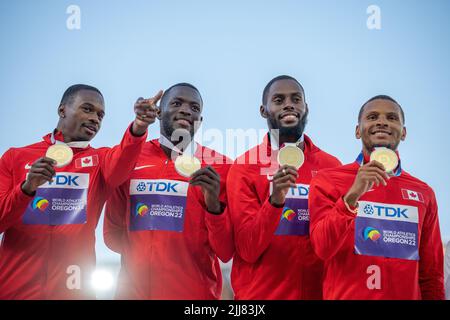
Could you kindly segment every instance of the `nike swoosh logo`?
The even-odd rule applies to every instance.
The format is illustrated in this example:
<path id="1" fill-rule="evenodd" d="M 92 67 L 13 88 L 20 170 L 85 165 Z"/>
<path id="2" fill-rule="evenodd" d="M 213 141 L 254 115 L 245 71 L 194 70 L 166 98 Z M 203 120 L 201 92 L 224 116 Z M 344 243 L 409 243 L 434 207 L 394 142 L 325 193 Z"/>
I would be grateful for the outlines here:
<path id="1" fill-rule="evenodd" d="M 27 170 L 31 169 L 31 166 L 27 163 L 25 166 L 25 170 Z"/>
<path id="2" fill-rule="evenodd" d="M 146 168 L 156 166 L 154 165 L 147 165 L 143 166 L 135 167 L 134 170 L 138 170 Z"/>

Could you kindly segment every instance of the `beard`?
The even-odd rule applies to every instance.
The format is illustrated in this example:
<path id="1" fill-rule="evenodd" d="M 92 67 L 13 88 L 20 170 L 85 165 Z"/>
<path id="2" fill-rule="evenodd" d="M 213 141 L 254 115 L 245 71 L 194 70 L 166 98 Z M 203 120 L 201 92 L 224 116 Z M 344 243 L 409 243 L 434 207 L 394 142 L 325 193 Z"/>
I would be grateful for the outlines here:
<path id="1" fill-rule="evenodd" d="M 183 149 L 193 141 L 196 129 L 200 124 L 196 122 L 189 129 L 179 128 L 173 128 L 173 122 L 168 114 L 164 114 L 161 120 L 161 126 L 165 137 L 172 141 L 175 145 L 181 149 Z"/>
<path id="2" fill-rule="evenodd" d="M 279 136 L 282 137 L 286 138 L 290 138 L 296 141 L 296 140 L 301 139 L 300 138 L 303 134 L 307 123 L 308 111 L 306 111 L 306 112 L 303 116 L 298 122 L 296 126 L 288 127 L 283 127 L 280 123 L 280 122 L 273 118 L 268 118 L 269 126 L 272 129 L 278 129 L 279 131 Z"/>

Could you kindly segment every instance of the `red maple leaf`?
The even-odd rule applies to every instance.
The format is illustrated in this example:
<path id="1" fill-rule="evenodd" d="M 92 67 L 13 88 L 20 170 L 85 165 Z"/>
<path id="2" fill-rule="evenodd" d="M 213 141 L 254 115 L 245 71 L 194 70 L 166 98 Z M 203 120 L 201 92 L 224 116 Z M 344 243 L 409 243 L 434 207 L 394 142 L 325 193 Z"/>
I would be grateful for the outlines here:
<path id="1" fill-rule="evenodd" d="M 89 158 L 85 158 L 83 161 L 84 164 L 89 164 L 91 161 L 91 159 Z"/>

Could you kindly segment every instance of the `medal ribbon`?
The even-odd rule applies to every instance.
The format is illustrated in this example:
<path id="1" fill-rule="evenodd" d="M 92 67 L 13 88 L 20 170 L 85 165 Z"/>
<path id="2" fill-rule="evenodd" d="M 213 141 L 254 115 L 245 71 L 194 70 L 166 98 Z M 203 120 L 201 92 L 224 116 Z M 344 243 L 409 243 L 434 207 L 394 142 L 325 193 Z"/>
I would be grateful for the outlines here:
<path id="1" fill-rule="evenodd" d="M 163 135 L 161 135 L 159 139 L 159 143 L 176 152 L 181 155 L 181 154 L 185 154 L 191 156 L 192 156 L 196 153 L 198 145 L 197 144 L 194 140 L 190 142 L 188 146 L 182 151 L 177 147 L 167 138 Z"/>
<path id="2" fill-rule="evenodd" d="M 53 131 L 50 138 L 52 144 L 63 144 L 68 146 L 72 148 L 79 148 L 84 149 L 88 147 L 89 147 L 89 145 L 90 141 L 75 141 L 67 143 L 55 139 L 54 133 Z"/>

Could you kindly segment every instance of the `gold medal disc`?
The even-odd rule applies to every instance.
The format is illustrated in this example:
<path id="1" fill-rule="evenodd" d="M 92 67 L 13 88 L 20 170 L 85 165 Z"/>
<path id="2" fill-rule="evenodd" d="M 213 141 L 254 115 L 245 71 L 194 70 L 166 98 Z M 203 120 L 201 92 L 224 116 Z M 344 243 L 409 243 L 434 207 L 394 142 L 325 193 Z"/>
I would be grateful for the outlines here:
<path id="1" fill-rule="evenodd" d="M 54 144 L 48 148 L 46 153 L 46 157 L 50 158 L 56 161 L 57 162 L 56 167 L 59 168 L 63 167 L 71 163 L 71 162 L 73 158 L 73 153 L 72 149 L 68 146 L 64 144 Z"/>
<path id="2" fill-rule="evenodd" d="M 277 159 L 280 166 L 287 165 L 294 167 L 298 170 L 303 164 L 304 162 L 304 154 L 302 150 L 296 146 L 294 145 L 287 145 L 280 149 L 278 155 Z"/>
<path id="3" fill-rule="evenodd" d="M 178 174 L 185 177 L 189 178 L 192 174 L 201 168 L 201 163 L 199 159 L 198 158 L 186 155 L 181 155 L 176 158 L 175 163 L 175 168 Z"/>
<path id="4" fill-rule="evenodd" d="M 381 148 L 377 148 L 371 153 L 370 157 L 370 161 L 374 160 L 379 162 L 382 163 L 385 168 L 386 172 L 390 172 L 394 171 L 397 167 L 399 162 L 397 155 L 394 151 L 388 148 L 384 147 L 379 147 Z"/>

